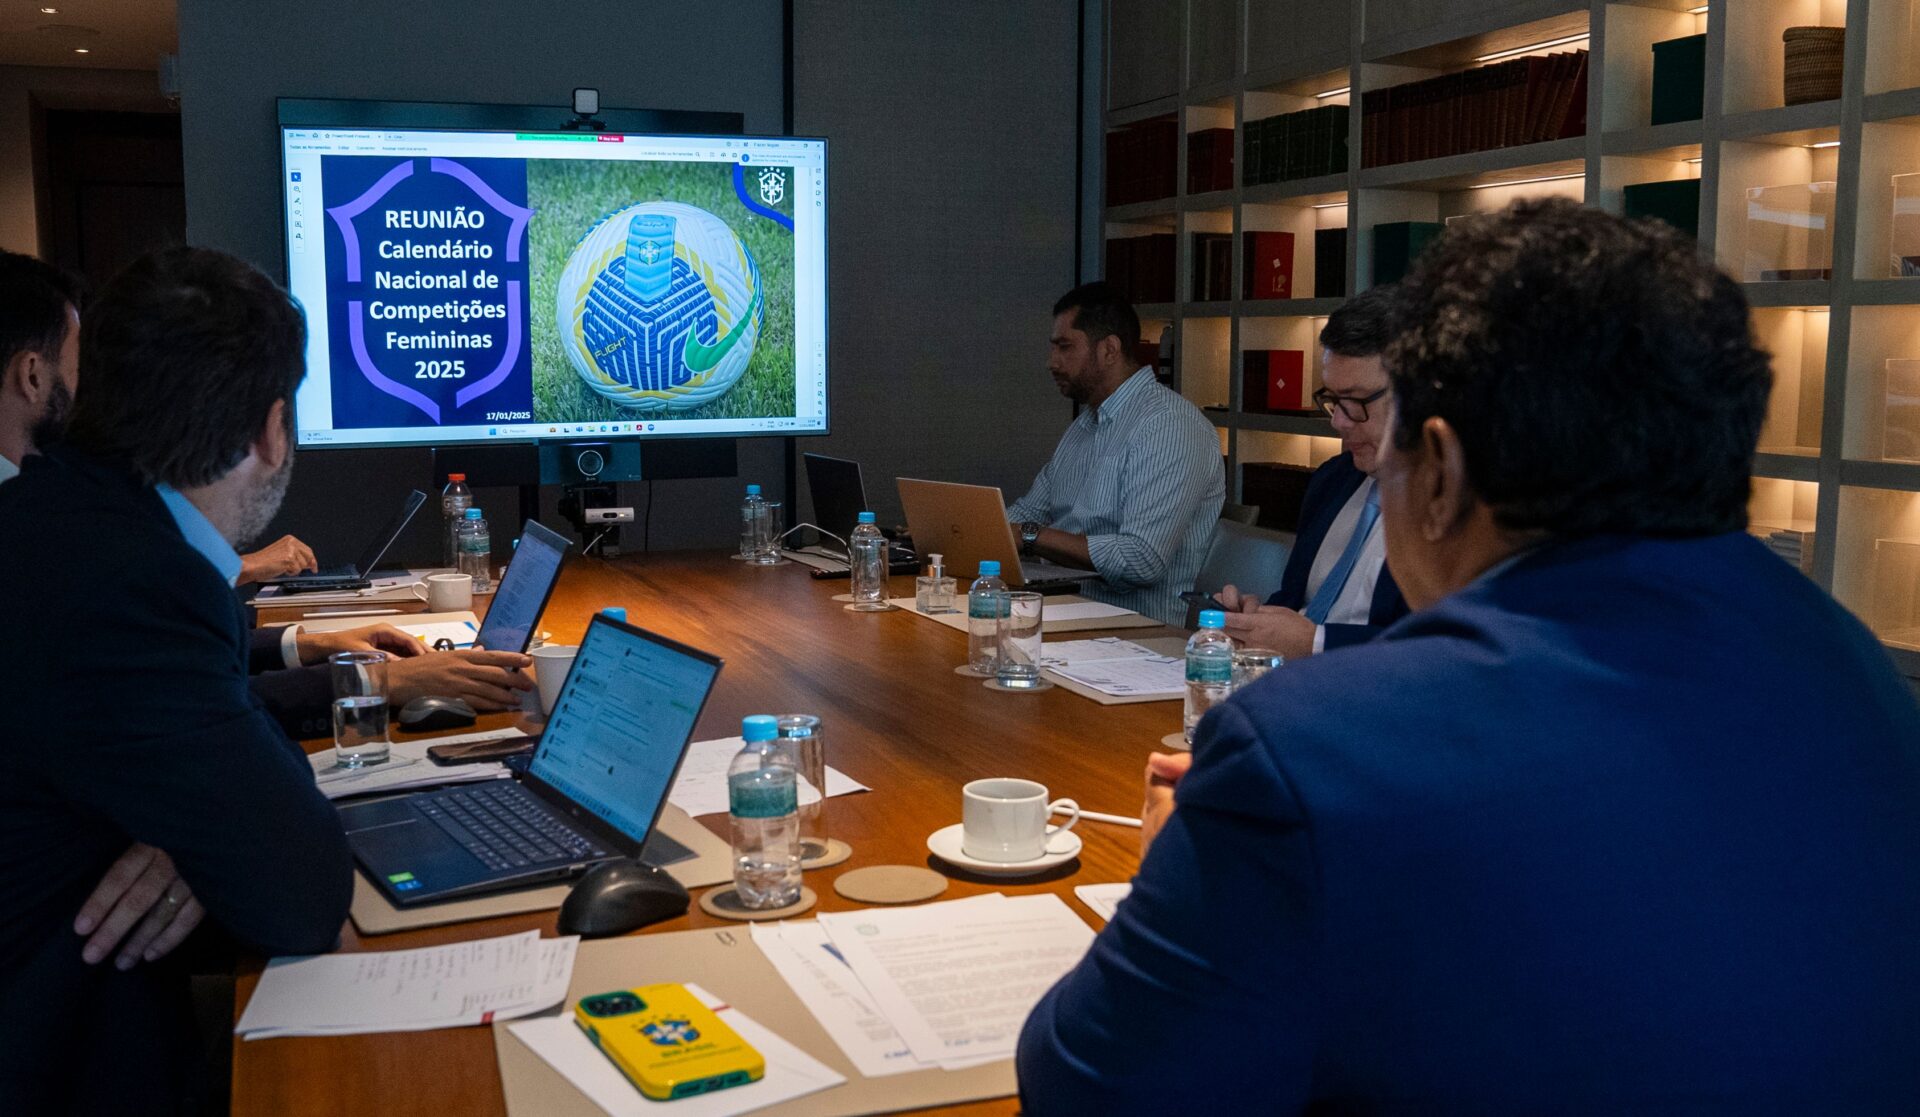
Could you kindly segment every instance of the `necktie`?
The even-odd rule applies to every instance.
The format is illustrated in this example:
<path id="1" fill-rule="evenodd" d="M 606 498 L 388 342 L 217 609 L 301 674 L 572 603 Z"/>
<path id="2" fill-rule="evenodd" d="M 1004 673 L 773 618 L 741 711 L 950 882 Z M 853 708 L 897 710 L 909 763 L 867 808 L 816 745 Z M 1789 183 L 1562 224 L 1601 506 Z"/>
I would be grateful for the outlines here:
<path id="1" fill-rule="evenodd" d="M 1379 517 L 1378 488 L 1377 483 L 1371 487 L 1346 548 L 1320 588 L 1302 614 L 1316 624 L 1322 624 L 1338 599 L 1348 580 L 1370 533 Z"/>

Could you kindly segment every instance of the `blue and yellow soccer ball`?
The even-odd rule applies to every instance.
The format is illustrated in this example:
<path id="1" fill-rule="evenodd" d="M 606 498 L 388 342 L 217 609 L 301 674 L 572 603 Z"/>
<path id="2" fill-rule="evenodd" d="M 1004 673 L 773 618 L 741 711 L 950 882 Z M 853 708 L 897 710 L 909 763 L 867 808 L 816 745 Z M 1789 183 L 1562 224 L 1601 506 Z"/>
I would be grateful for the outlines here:
<path id="1" fill-rule="evenodd" d="M 686 411 L 722 397 L 738 383 L 749 365 L 765 316 L 759 266 L 739 236 L 716 215 L 686 204 L 658 201 L 629 205 L 602 218 L 578 241 L 555 292 L 557 325 L 569 362 L 591 389 L 619 406 L 643 412 Z"/>

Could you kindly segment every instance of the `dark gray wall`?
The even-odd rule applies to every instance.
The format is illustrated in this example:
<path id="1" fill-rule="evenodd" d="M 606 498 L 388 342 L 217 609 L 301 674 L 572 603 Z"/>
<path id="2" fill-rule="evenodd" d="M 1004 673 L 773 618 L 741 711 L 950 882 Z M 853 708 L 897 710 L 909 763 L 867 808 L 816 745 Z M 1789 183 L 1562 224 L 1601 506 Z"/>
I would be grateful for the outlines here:
<path id="1" fill-rule="evenodd" d="M 1077 0 L 998 0 L 971 5 L 964 20 L 933 0 L 798 0 L 795 17 L 795 132 L 830 139 L 829 360 L 834 436 L 800 441 L 801 448 L 861 458 L 882 519 L 897 518 L 896 474 L 998 483 L 1017 496 L 1050 449 L 1070 413 L 1043 372 L 1048 306 L 1073 280 Z M 282 97 L 563 104 L 574 85 L 597 85 L 607 106 L 739 111 L 749 132 L 780 133 L 783 121 L 782 5 L 776 0 L 737 0 L 697 5 L 581 0 L 563 5 L 510 0 L 309 0 L 301 4 L 261 4 L 254 0 L 180 0 L 180 53 L 189 240 L 239 253 L 278 277 L 282 272 L 274 99 Z M 408 487 L 431 485 L 426 451 L 305 451 L 276 529 L 308 537 L 328 560 L 346 560 Z M 785 469 L 777 440 L 742 440 L 739 479 L 658 482 L 651 541 L 656 548 L 722 545 L 732 540 L 739 482 L 756 479 L 777 492 Z M 516 506 L 510 490 L 480 491 L 500 540 Z M 645 508 L 646 485 L 625 485 L 620 501 Z M 404 557 L 427 558 L 432 540 L 423 530 Z M 549 523 L 557 493 L 543 498 Z"/>
<path id="2" fill-rule="evenodd" d="M 897 475 L 999 485 L 1011 501 L 1024 492 L 1072 414 L 1045 372 L 1051 303 L 1074 283 L 1078 3 L 1073 0 L 981 0 L 963 6 L 893 0 L 799 0 L 795 21 L 795 132 L 829 137 L 831 212 L 829 244 L 833 436 L 805 441 L 801 448 L 862 461 L 869 499 L 884 522 L 898 520 Z"/>

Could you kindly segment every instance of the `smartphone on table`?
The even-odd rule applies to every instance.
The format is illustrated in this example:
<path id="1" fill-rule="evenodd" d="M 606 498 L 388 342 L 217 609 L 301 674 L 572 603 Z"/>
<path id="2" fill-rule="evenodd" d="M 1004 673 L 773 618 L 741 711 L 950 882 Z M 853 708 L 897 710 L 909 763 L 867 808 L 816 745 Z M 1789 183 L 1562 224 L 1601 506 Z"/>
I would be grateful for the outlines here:
<path id="1" fill-rule="evenodd" d="M 581 997 L 574 1007 L 575 1023 L 645 1096 L 655 1100 L 668 1100 L 699 1095 L 760 1080 L 765 1075 L 765 1058 L 679 983 L 665 983 Z"/>

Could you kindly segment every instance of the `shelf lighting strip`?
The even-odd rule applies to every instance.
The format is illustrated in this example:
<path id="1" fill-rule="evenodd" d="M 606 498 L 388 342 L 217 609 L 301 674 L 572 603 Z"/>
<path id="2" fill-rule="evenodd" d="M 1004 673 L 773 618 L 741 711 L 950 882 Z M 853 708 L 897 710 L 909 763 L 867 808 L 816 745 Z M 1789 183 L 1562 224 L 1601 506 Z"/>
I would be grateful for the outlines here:
<path id="1" fill-rule="evenodd" d="M 1316 99 L 1321 100 L 1327 99 L 1333 97 L 1350 94 L 1351 90 L 1351 86 L 1346 86 L 1317 93 L 1314 95 Z"/>
<path id="2" fill-rule="evenodd" d="M 1582 172 L 1557 175 L 1536 177 L 1523 179 L 1475 184 L 1470 185 L 1470 189 L 1486 189 L 1586 178 L 1585 174 Z"/>
<path id="3" fill-rule="evenodd" d="M 1476 57 L 1472 60 L 1477 63 L 1484 63 L 1502 60 L 1532 53 L 1541 50 L 1590 40 L 1590 33 L 1584 32 L 1524 46 L 1508 49 Z"/>

